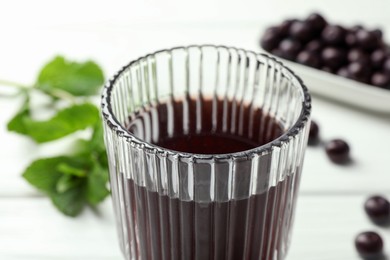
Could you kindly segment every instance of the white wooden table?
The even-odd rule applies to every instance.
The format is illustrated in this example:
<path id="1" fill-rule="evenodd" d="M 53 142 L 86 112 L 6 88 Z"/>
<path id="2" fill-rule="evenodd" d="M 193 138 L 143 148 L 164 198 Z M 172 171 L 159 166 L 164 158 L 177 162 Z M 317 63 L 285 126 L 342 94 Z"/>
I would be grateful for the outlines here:
<path id="1" fill-rule="evenodd" d="M 161 3 L 151 0 L 142 3 L 119 1 L 100 3 L 96 1 L 7 1 L 0 0 L 0 78 L 26 83 L 32 83 L 40 66 L 54 55 L 59 53 L 78 60 L 91 58 L 100 63 L 108 76 L 132 59 L 158 49 L 179 45 L 199 43 L 209 43 L 229 45 L 257 50 L 258 34 L 268 25 L 289 17 L 303 17 L 313 10 L 320 10 L 332 21 L 348 24 L 363 23 L 373 27 L 380 25 L 390 35 L 389 2 L 385 0 L 369 1 L 343 1 L 343 7 L 338 0 L 318 1 L 273 1 L 269 3 L 258 1 L 217 1 L 209 3 L 202 1 L 184 3 L 178 0 Z M 348 141 L 352 149 L 353 165 L 339 166 L 330 163 L 321 147 L 309 147 L 305 161 L 292 243 L 288 257 L 291 260 L 329 260 L 338 259 L 349 260 L 358 259 L 353 243 L 356 233 L 367 230 L 377 230 L 385 239 L 385 252 L 390 256 L 390 228 L 380 228 L 371 223 L 363 211 L 363 204 L 368 195 L 380 193 L 390 198 L 390 114 L 383 116 L 351 108 L 314 97 L 313 104 L 313 118 L 320 124 L 322 141 L 340 137 Z M 86 209 L 80 217 L 74 219 L 63 216 L 52 206 L 49 200 L 38 193 L 21 178 L 21 171 L 35 158 L 60 154 L 69 144 L 69 140 L 49 144 L 39 148 L 28 139 L 6 131 L 5 124 L 16 111 L 20 100 L 16 99 L 0 99 L 0 162 L 1 167 L 0 196 L 0 260 L 68 260 L 73 259 L 122 260 L 118 245 L 111 202 L 108 198 L 96 213 Z M 354 5 L 354 11 L 347 11 L 344 6 Z"/>

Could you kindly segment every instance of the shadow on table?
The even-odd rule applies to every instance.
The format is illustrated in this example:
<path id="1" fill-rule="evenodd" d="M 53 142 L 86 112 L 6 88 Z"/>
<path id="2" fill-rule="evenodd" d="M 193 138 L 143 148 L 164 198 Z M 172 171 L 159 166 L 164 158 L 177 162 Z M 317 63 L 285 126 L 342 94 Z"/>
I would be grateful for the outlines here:
<path id="1" fill-rule="evenodd" d="M 369 257 L 368 260 L 389 260 L 389 257 L 388 259 L 387 255 L 382 254 L 381 256 L 374 258 L 370 259 Z"/>

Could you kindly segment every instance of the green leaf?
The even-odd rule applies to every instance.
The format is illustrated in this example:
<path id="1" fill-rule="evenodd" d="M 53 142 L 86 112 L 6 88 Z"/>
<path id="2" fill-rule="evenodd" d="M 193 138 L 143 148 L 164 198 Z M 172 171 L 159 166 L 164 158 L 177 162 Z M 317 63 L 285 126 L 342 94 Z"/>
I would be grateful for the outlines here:
<path id="1" fill-rule="evenodd" d="M 97 107 L 78 97 L 96 95 L 104 81 L 103 73 L 100 67 L 92 61 L 80 62 L 67 61 L 64 57 L 57 56 L 42 68 L 33 87 L 29 88 L 22 87 L 21 93 L 27 97 L 20 110 L 9 122 L 7 126 L 8 130 L 25 135 L 40 143 L 56 140 L 82 129 L 92 128 L 93 132 L 89 140 L 80 140 L 78 144 L 73 151 L 73 156 L 61 156 L 36 160 L 23 172 L 23 177 L 32 185 L 49 196 L 54 204 L 60 211 L 69 216 L 77 216 L 87 204 L 94 206 L 103 200 L 110 193 L 107 187 L 108 179 L 108 163 L 103 138 L 103 131 Z M 31 115 L 35 107 L 30 107 L 29 96 L 31 92 L 37 90 L 45 93 L 52 97 L 53 110 L 56 108 L 57 100 L 65 100 L 73 102 L 80 101 L 85 103 L 71 106 L 56 112 L 54 116 L 47 120 L 34 120 Z"/>
<path id="2" fill-rule="evenodd" d="M 21 134 L 26 134 L 28 131 L 25 124 L 24 119 L 30 115 L 29 108 L 29 98 L 30 97 L 26 96 L 21 108 L 17 114 L 9 121 L 7 126 L 8 130 L 13 131 L 15 131 Z"/>
<path id="3" fill-rule="evenodd" d="M 74 217 L 78 215 L 82 210 L 85 204 L 85 189 L 83 184 L 81 184 L 77 186 L 67 190 L 65 192 L 59 193 L 54 193 L 51 195 L 51 199 L 55 206 L 62 212 L 66 215 Z"/>
<path id="4" fill-rule="evenodd" d="M 75 154 L 81 155 L 85 155 L 87 154 L 91 156 L 96 163 L 100 164 L 100 166 L 104 168 L 108 168 L 108 160 L 106 150 L 104 143 L 103 132 L 103 128 L 101 122 L 97 122 L 99 123 L 95 125 L 93 133 L 90 139 L 89 140 L 79 139 L 76 144 L 75 147 Z"/>
<path id="5" fill-rule="evenodd" d="M 27 168 L 23 174 L 23 177 L 32 185 L 38 189 L 49 194 L 55 192 L 57 183 L 60 178 L 63 174 L 58 170 L 58 166 L 62 163 L 71 163 L 71 158 L 64 156 L 59 156 L 61 157 L 56 157 L 44 159 L 40 159 L 35 161 Z"/>
<path id="6" fill-rule="evenodd" d="M 87 176 L 85 169 L 81 169 L 76 167 L 74 167 L 65 163 L 62 163 L 58 165 L 57 168 L 59 171 L 67 176 L 74 176 L 82 178 Z"/>
<path id="7" fill-rule="evenodd" d="M 32 119 L 28 111 L 29 110 L 24 110 L 17 114 L 8 124 L 8 130 L 29 136 L 37 142 L 40 143 L 56 140 L 70 134 L 96 124 L 99 120 L 99 112 L 95 105 L 88 103 L 78 105 L 74 105 L 59 111 L 55 116 L 45 121 L 36 121 Z"/>
<path id="8" fill-rule="evenodd" d="M 10 131 L 18 132 L 17 133 L 26 135 L 28 133 L 28 129 L 25 122 L 25 119 L 29 117 L 30 115 L 28 110 L 27 109 L 19 111 L 8 123 L 7 128 Z"/>
<path id="9" fill-rule="evenodd" d="M 60 89 L 76 96 L 88 96 L 97 94 L 101 86 L 104 82 L 104 77 L 102 69 L 95 63 L 91 61 L 81 62 L 83 63 L 67 61 L 63 56 L 58 56 L 43 67 L 39 74 L 36 85 L 40 89 L 50 94 L 50 92 Z"/>
<path id="10" fill-rule="evenodd" d="M 99 119 L 98 123 L 94 125 L 92 134 L 89 140 L 82 139 L 78 139 L 75 145 L 75 150 L 76 154 L 90 154 L 91 152 L 95 154 L 96 155 L 102 153 L 106 154 L 106 149 L 104 143 L 103 132 L 103 128 L 101 123 Z"/>
<path id="11" fill-rule="evenodd" d="M 105 145 L 104 146 L 103 128 L 102 124 L 100 121 L 94 126 L 94 130 L 90 141 L 90 149 L 95 150 L 93 151 L 104 152 L 105 154 L 106 150 Z"/>
<path id="12" fill-rule="evenodd" d="M 110 193 L 108 189 L 107 190 L 108 174 L 108 169 L 103 167 L 98 163 L 94 163 L 92 170 L 88 176 L 87 182 L 86 197 L 88 202 L 92 205 L 96 205 L 100 202 L 104 200 L 109 194 Z"/>
<path id="13" fill-rule="evenodd" d="M 56 191 L 59 193 L 63 193 L 67 191 L 72 188 L 79 186 L 85 180 L 84 178 L 80 178 L 70 175 L 63 174 L 58 180 L 56 186 Z"/>
<path id="14" fill-rule="evenodd" d="M 73 156 L 60 156 L 56 157 L 36 160 L 27 168 L 23 175 L 24 178 L 31 184 L 48 195 L 59 210 L 65 214 L 71 216 L 75 216 L 80 213 L 83 207 L 86 203 L 87 179 L 86 177 L 79 177 L 74 174 L 82 172 L 90 172 L 93 168 L 92 161 L 89 157 Z M 69 174 L 70 171 L 73 174 Z"/>

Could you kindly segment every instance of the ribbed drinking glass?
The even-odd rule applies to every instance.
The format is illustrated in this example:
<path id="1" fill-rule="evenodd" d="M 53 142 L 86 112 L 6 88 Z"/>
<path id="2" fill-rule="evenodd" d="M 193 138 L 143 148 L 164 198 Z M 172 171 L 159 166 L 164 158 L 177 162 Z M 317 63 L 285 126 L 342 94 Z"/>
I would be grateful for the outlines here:
<path id="1" fill-rule="evenodd" d="M 102 112 L 109 163 L 111 189 L 121 249 L 126 260 L 147 260 L 196 259 L 233 260 L 248 259 L 265 260 L 284 259 L 288 249 L 310 121 L 311 102 L 307 89 L 295 74 L 275 59 L 262 54 L 230 47 L 205 45 L 181 47 L 155 52 L 131 62 L 120 70 L 105 86 L 102 97 Z M 223 150 L 223 140 L 218 153 L 214 153 L 210 147 L 202 148 L 201 142 L 187 142 L 188 149 L 195 149 L 196 153 L 164 147 L 161 142 L 180 136 L 184 138 L 198 135 L 208 136 L 213 141 L 225 135 L 249 139 L 259 145 L 249 149 L 234 151 Z"/>

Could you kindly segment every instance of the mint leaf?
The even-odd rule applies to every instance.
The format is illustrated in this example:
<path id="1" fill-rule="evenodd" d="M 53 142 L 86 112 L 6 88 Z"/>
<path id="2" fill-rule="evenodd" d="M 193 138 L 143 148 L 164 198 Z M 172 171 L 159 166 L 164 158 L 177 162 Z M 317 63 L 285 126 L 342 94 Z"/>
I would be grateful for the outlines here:
<path id="1" fill-rule="evenodd" d="M 85 192 L 84 183 L 83 185 L 82 183 L 77 186 L 67 190 L 65 192 L 59 193 L 55 193 L 51 195 L 51 199 L 55 206 L 62 212 L 66 215 L 71 216 L 73 217 L 78 215 L 82 210 L 85 204 Z"/>
<path id="2" fill-rule="evenodd" d="M 91 61 L 81 63 L 68 61 L 63 56 L 58 56 L 43 67 L 39 74 L 36 84 L 37 88 L 41 89 L 49 94 L 57 89 L 63 90 L 75 96 L 88 96 L 97 94 L 98 90 L 104 82 L 104 77 L 102 69 L 95 63 Z"/>
<path id="3" fill-rule="evenodd" d="M 20 111 L 8 122 L 7 129 L 10 131 L 18 132 L 17 133 L 26 135 L 28 133 L 28 129 L 25 122 L 28 117 L 30 116 L 29 110 L 28 109 L 24 109 Z"/>
<path id="4" fill-rule="evenodd" d="M 95 158 L 93 153 L 89 154 L 69 156 L 62 156 L 44 159 L 40 159 L 33 162 L 22 175 L 29 183 L 49 196 L 55 205 L 60 211 L 69 216 L 75 216 L 80 213 L 84 205 L 88 204 L 95 206 L 106 198 L 110 191 L 107 189 L 108 175 L 108 169 Z"/>
<path id="5" fill-rule="evenodd" d="M 108 168 L 108 160 L 106 150 L 104 143 L 103 132 L 103 128 L 101 122 L 98 122 L 94 127 L 94 129 L 90 140 L 79 139 L 76 144 L 75 147 L 75 154 L 81 155 L 85 155 L 87 154 L 91 156 L 95 162 L 95 163 L 100 164 L 100 166 L 104 168 Z"/>
<path id="6" fill-rule="evenodd" d="M 30 164 L 23 174 L 23 177 L 32 185 L 38 189 L 48 194 L 52 193 L 56 191 L 56 186 L 59 179 L 61 178 L 62 174 L 58 169 L 58 165 L 62 163 L 71 163 L 71 158 L 64 156 L 60 156 L 51 158 L 37 160 Z"/>
<path id="7" fill-rule="evenodd" d="M 57 168 L 59 171 L 67 176 L 85 177 L 87 176 L 86 170 L 75 167 L 74 167 L 65 163 L 60 163 Z"/>
<path id="8" fill-rule="evenodd" d="M 70 134 L 96 124 L 99 119 L 99 111 L 95 106 L 89 103 L 86 103 L 78 105 L 74 105 L 59 111 L 55 116 L 45 121 L 36 121 L 32 119 L 28 110 L 23 110 L 14 117 L 8 124 L 8 130 L 29 136 L 37 142 L 40 143 L 56 140 Z"/>
<path id="9" fill-rule="evenodd" d="M 100 164 L 96 163 L 93 166 L 92 170 L 88 176 L 87 180 L 86 193 L 86 198 L 88 202 L 89 203 L 94 206 L 95 205 L 104 200 L 109 194 L 109 190 L 107 189 L 108 175 L 108 170 L 107 168 L 103 168 Z"/>
<path id="10" fill-rule="evenodd" d="M 99 121 L 94 127 L 92 136 L 90 142 L 89 141 L 90 149 L 92 150 L 100 152 L 106 152 L 106 149 L 104 144 L 103 129 L 102 123 Z"/>
<path id="11" fill-rule="evenodd" d="M 75 216 L 80 213 L 83 207 L 87 203 L 85 194 L 87 181 L 86 175 L 79 177 L 80 172 L 87 173 L 91 172 L 93 167 L 91 159 L 87 157 L 75 156 L 61 156 L 57 157 L 36 160 L 27 168 L 23 175 L 23 176 L 29 183 L 45 193 L 49 196 L 54 204 L 60 211 L 69 216 Z"/>
<path id="12" fill-rule="evenodd" d="M 83 178 L 78 178 L 71 175 L 62 175 L 58 180 L 56 186 L 56 191 L 59 193 L 63 193 L 67 191 L 72 188 L 74 188 L 80 185 L 81 185 L 84 180 Z"/>
<path id="13" fill-rule="evenodd" d="M 77 216 L 86 205 L 94 206 L 101 202 L 110 193 L 107 187 L 108 181 L 108 163 L 103 138 L 103 131 L 97 107 L 87 102 L 87 98 L 97 93 L 104 80 L 101 68 L 95 63 L 91 61 L 83 62 L 75 62 L 69 61 L 58 55 L 41 69 L 34 86 L 28 87 L 10 82 L 10 84 L 20 89 L 19 95 L 25 95 L 25 101 L 19 111 L 9 122 L 7 126 L 8 130 L 25 135 L 40 143 L 56 140 L 82 129 L 91 128 L 93 131 L 91 137 L 85 140 L 80 140 L 73 150 L 73 156 L 61 156 L 37 160 L 31 163 L 23 173 L 23 177 L 32 185 L 47 195 L 61 212 L 69 216 Z M 31 92 L 39 92 L 48 95 L 52 98 L 52 110 L 58 108 L 58 102 L 70 102 L 70 106 L 55 112 L 54 116 L 46 120 L 34 120 L 31 115 L 34 110 L 30 105 L 29 99 Z M 76 102 L 81 103 L 75 106 Z"/>
<path id="14" fill-rule="evenodd" d="M 17 114 L 10 120 L 7 126 L 8 130 L 13 131 L 15 131 L 21 134 L 26 134 L 28 131 L 25 124 L 24 119 L 29 116 L 30 112 L 29 111 L 29 98 L 30 97 L 26 96 L 21 108 Z"/>

